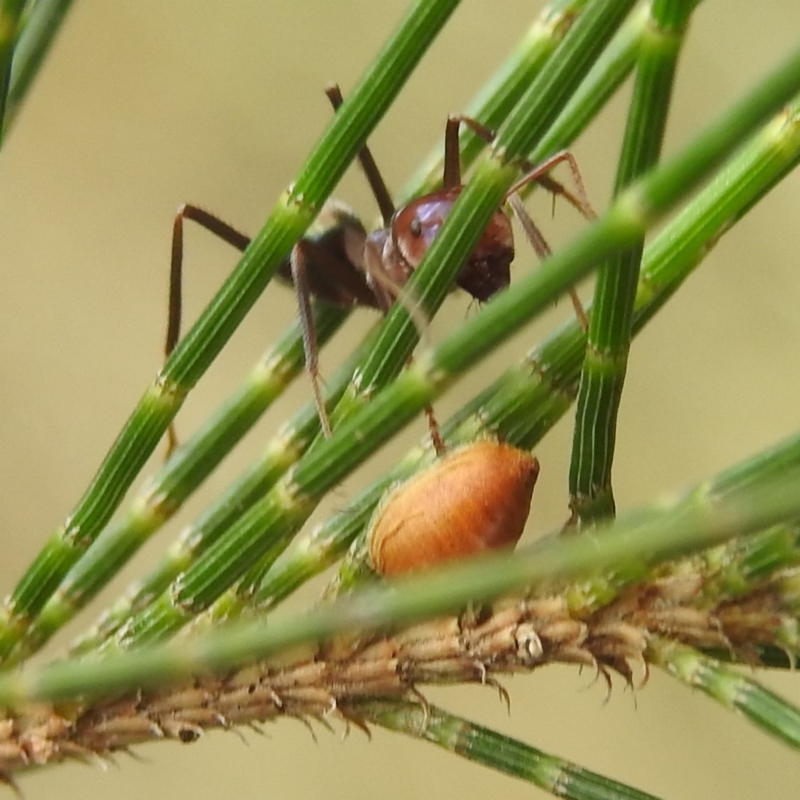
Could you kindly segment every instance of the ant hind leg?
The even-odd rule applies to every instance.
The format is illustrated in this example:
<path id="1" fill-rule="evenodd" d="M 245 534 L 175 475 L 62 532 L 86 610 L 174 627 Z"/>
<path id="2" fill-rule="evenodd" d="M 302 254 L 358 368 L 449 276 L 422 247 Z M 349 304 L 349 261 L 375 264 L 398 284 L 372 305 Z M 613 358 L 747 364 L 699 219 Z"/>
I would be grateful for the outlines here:
<path id="1" fill-rule="evenodd" d="M 311 309 L 311 292 L 308 279 L 307 268 L 308 257 L 307 248 L 309 244 L 301 239 L 291 250 L 290 262 L 292 279 L 298 303 L 306 370 L 310 380 L 313 398 L 315 403 L 322 431 L 326 439 L 333 434 L 321 390 L 318 360 L 318 347 Z"/>

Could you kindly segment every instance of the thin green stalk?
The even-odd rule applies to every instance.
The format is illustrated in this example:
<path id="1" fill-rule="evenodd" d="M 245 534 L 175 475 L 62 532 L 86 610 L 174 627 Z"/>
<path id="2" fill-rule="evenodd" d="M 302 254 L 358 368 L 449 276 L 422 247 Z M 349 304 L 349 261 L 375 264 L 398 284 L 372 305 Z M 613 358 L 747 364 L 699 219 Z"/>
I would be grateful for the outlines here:
<path id="1" fill-rule="evenodd" d="M 176 513 L 187 499 L 301 371 L 304 365 L 301 325 L 296 321 L 264 355 L 243 384 L 197 432 L 179 448 L 157 473 L 149 478 L 121 517 L 108 526 L 71 569 L 28 630 L 23 646 L 15 648 L 13 660 L 25 657 L 40 647 L 96 595 L 119 571 L 140 547 Z M 192 559 L 191 554 L 204 549 L 223 529 L 218 523 L 214 528 L 190 532 L 182 538 L 183 546 L 171 551 L 169 557 L 169 579 L 156 588 L 149 582 L 142 588 L 151 597 L 161 591 L 179 572 L 178 565 Z M 313 423 L 319 419 L 315 413 L 305 416 L 310 428 L 304 440 L 282 440 L 282 452 L 270 451 L 273 483 L 281 473 L 275 474 L 275 456 L 284 471 L 318 432 Z M 325 343 L 347 317 L 347 310 L 318 304 L 314 312 L 315 328 L 320 344 Z M 338 374 L 338 394 L 342 393 L 354 365 L 351 359 L 347 376 Z M 231 518 L 231 506 L 226 505 L 227 521 Z"/>
<path id="2" fill-rule="evenodd" d="M 2 145 L 2 137 L 11 77 L 12 62 L 19 32 L 23 13 L 26 5 L 26 0 L 3 0 L 0 4 L 0 145 Z"/>
<path id="3" fill-rule="evenodd" d="M 616 513 L 611 474 L 614 454 L 618 411 L 623 389 L 631 338 L 634 301 L 644 243 L 643 235 L 598 270 L 586 352 L 577 402 L 569 480 L 570 507 L 581 523 L 590 523 Z M 635 83 L 614 190 L 616 196 L 658 162 L 667 121 L 674 76 L 691 8 L 684 0 L 655 0 L 640 43 Z"/>
<path id="4" fill-rule="evenodd" d="M 94 628 L 88 638 L 82 637 L 78 646 L 82 649 L 98 636 L 101 629 L 110 634 L 131 612 L 131 601 L 138 610 L 139 600 L 159 594 L 170 580 L 191 564 L 196 554 L 264 493 L 275 480 L 275 454 L 270 452 L 261 462 L 253 465 L 238 485 L 225 492 L 218 502 L 183 534 L 182 542 L 173 547 L 165 562 L 144 581 L 131 589 L 114 607 L 113 612 L 106 616 L 100 628 Z M 528 34 L 496 74 L 487 82 L 471 105 L 476 116 L 494 126 L 503 120 L 570 25 L 585 0 L 566 2 L 562 0 L 545 9 Z M 171 508 L 176 499 L 165 492 L 157 476 L 151 494 L 163 497 L 163 504 Z M 245 577 L 240 585 L 248 586 L 261 580 L 259 567 L 254 567 L 252 581 Z M 28 646 L 33 646 L 37 635 L 34 629 Z M 478 153 L 474 146 L 468 153 L 469 160 Z M 279 462 L 284 470 L 289 465 L 283 457 Z M 188 542 L 197 542 L 197 547 L 188 548 Z M 264 483 L 265 469 L 270 483 Z M 50 603 L 42 613 L 47 616 Z M 69 575 L 65 581 L 74 583 Z M 59 611 L 52 620 L 61 616 Z M 63 584 L 57 595 L 62 594 Z M 440 162 L 436 169 L 441 172 Z M 207 427 L 215 425 L 212 420 Z"/>
<path id="5" fill-rule="evenodd" d="M 690 687 L 699 689 L 728 709 L 737 711 L 757 727 L 794 748 L 800 748 L 800 710 L 768 690 L 736 669 L 719 663 L 687 646 L 663 640 L 654 640 L 648 647 L 647 658 Z"/>
<path id="6" fill-rule="evenodd" d="M 373 65 L 329 125 L 290 188 L 278 202 L 265 225 L 243 255 L 237 267 L 171 355 L 162 372 L 137 405 L 83 497 L 65 523 L 53 535 L 6 602 L 0 616 L 0 661 L 23 636 L 28 626 L 71 567 L 101 531 L 176 414 L 189 390 L 202 376 L 252 306 L 296 240 L 303 234 L 356 154 L 359 147 L 394 100 L 398 92 L 457 5 L 459 0 L 417 0 Z"/>
<path id="7" fill-rule="evenodd" d="M 613 572 L 626 575 L 630 584 L 644 578 L 661 562 L 686 556 L 738 536 L 746 536 L 787 518 L 800 517 L 800 436 L 796 436 L 771 449 L 772 458 L 786 461 L 791 453 L 793 463 L 778 480 L 761 480 L 765 460 L 758 456 L 739 466 L 749 476 L 738 491 L 719 498 L 714 491 L 729 479 L 725 472 L 672 502 L 663 502 L 626 514 L 593 537 L 565 537 L 555 534 L 535 545 L 517 551 L 454 564 L 394 582 L 391 587 L 373 587 L 289 618 L 231 624 L 197 638 L 180 640 L 90 661 L 76 660 L 29 667 L 24 671 L 8 671 L 0 675 L 0 707 L 15 707 L 22 703 L 96 697 L 129 689 L 184 680 L 202 671 L 225 670 L 271 656 L 298 645 L 323 641 L 343 632 L 409 624 L 424 618 L 453 613 L 470 602 L 485 603 L 510 592 L 526 589 L 541 592 Z"/>
<path id="8" fill-rule="evenodd" d="M 468 323 L 430 351 L 424 352 L 413 366 L 335 430 L 333 436 L 311 448 L 292 471 L 221 538 L 166 592 L 139 618 L 132 620 L 115 646 L 128 647 L 170 635 L 209 605 L 259 559 L 277 558 L 323 494 L 346 476 L 361 460 L 406 423 L 454 379 L 508 335 L 544 309 L 596 263 L 637 238 L 687 192 L 691 191 L 765 115 L 776 110 L 800 87 L 800 52 L 668 163 L 623 192 L 609 213 L 549 260 L 540 268 L 485 306 Z M 441 233 L 431 249 L 462 232 L 453 226 Z M 469 186 L 482 186 L 480 169 Z"/>
<path id="9" fill-rule="evenodd" d="M 738 541 L 710 551 L 699 557 L 700 565 L 697 571 L 714 575 L 703 583 L 704 607 L 714 607 L 725 599 L 734 599 L 754 591 L 757 586 L 770 579 L 778 571 L 792 568 L 800 564 L 800 523 L 794 521 L 779 524 L 745 541 Z"/>
<path id="10" fill-rule="evenodd" d="M 611 98 L 633 69 L 641 40 L 649 17 L 649 2 L 642 2 L 631 13 L 586 76 L 550 129 L 531 153 L 530 160 L 535 164 L 564 147 L 564 142 L 572 142 L 584 131 L 590 122 Z"/>
<path id="11" fill-rule="evenodd" d="M 651 241 L 645 251 L 642 274 L 634 303 L 633 334 L 637 334 L 704 258 L 713 242 L 732 228 L 745 213 L 795 166 L 800 156 L 800 100 L 756 134 L 675 218 Z M 496 432 L 506 441 L 531 449 L 568 408 L 575 394 L 585 345 L 585 336 L 574 319 L 564 325 L 462 409 L 442 427 L 446 442 L 473 441 L 485 428 Z M 366 525 L 377 502 L 391 483 L 405 479 L 426 462 L 427 454 L 416 448 L 390 473 L 353 500 L 349 507 L 295 541 L 295 546 L 278 561 L 262 582 L 255 599 L 269 609 L 340 557 Z M 775 467 L 776 475 L 784 468 L 779 462 Z"/>
<path id="12" fill-rule="evenodd" d="M 410 279 L 408 289 L 430 316 L 439 308 L 456 277 L 519 172 L 514 160 L 526 156 L 554 120 L 624 18 L 635 0 L 619 0 L 614 3 L 594 2 L 589 4 L 567 34 L 558 49 L 557 54 L 536 77 L 514 111 L 499 130 L 489 158 L 482 163 L 459 197 L 421 263 Z M 357 378 L 334 414 L 333 423 L 340 425 L 398 374 L 418 339 L 418 333 L 405 309 L 397 303 L 387 317 L 378 340 L 368 359 L 358 371 Z"/>
<path id="13" fill-rule="evenodd" d="M 16 117 L 22 102 L 26 96 L 72 5 L 73 0 L 36 0 L 26 11 L 21 32 L 15 47 L 11 69 L 10 82 L 2 128 L 2 137 L 6 135 Z"/>
<path id="14" fill-rule="evenodd" d="M 180 573 L 186 570 L 207 547 L 224 533 L 242 513 L 264 495 L 299 457 L 319 432 L 319 419 L 315 403 L 309 400 L 270 440 L 260 456 L 195 520 L 184 529 L 177 540 L 167 551 L 161 562 L 142 579 L 138 581 L 69 649 L 72 654 L 82 653 L 99 646 L 133 614 L 139 611 L 162 592 Z M 78 588 L 80 574 L 86 571 L 84 564 L 99 545 L 112 535 L 111 531 L 124 526 L 125 518 L 121 524 L 107 529 L 99 540 L 75 566 L 52 599 L 44 608 L 26 640 L 32 646 L 42 644 L 37 633 L 58 610 L 54 602 L 69 594 L 70 584 Z M 356 364 L 374 339 L 374 330 L 328 380 L 325 387 L 326 405 L 332 405 L 344 392 Z M 172 503 L 177 499 L 167 489 L 174 481 L 160 482 L 159 476 L 170 471 L 170 461 L 163 471 L 150 480 L 148 495 L 164 496 L 167 502 Z M 216 431 L 215 418 L 224 414 L 225 407 L 198 432 L 198 438 L 205 430 Z M 228 445 L 226 430 L 221 430 L 217 437 Z M 181 450 L 193 451 L 194 436 Z M 140 503 L 134 501 L 130 513 L 132 517 Z M 336 309 L 337 318 L 345 314 Z M 317 328 L 318 337 L 324 328 Z M 303 358 L 300 345 L 299 360 Z M 89 581 L 97 582 L 90 574 Z M 299 337 L 299 330 L 292 329 Z"/>
<path id="15" fill-rule="evenodd" d="M 477 94 L 465 109 L 465 115 L 477 120 L 494 131 L 505 121 L 524 92 L 552 55 L 586 4 L 587 0 L 555 0 L 544 7 L 529 30 L 498 71 Z M 400 205 L 415 196 L 440 186 L 443 172 L 443 145 L 439 141 L 398 197 Z M 487 143 L 463 125 L 459 135 L 459 150 L 462 167 L 465 171 L 476 159 Z M 547 151 L 553 153 L 557 147 Z"/>
<path id="16" fill-rule="evenodd" d="M 578 800 L 655 800 L 654 796 L 625 785 L 560 758 L 457 716 L 452 715 L 438 707 L 405 701 L 375 702 L 357 706 L 355 711 L 367 721 L 420 740 L 432 742 L 461 757 L 532 784 L 555 796 Z"/>

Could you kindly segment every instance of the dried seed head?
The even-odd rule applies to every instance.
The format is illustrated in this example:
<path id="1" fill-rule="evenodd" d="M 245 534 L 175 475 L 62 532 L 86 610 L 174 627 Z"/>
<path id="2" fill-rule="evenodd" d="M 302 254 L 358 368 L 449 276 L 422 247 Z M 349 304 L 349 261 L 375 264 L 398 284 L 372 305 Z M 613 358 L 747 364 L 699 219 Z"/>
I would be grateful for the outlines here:
<path id="1" fill-rule="evenodd" d="M 486 550 L 513 547 L 521 536 L 529 511 L 533 488 L 539 471 L 538 461 L 527 452 L 502 443 L 487 440 L 474 443 L 455 450 L 395 490 L 377 511 L 373 519 L 368 539 L 369 553 L 373 568 L 385 577 L 421 570 L 452 560 L 475 555 Z"/>

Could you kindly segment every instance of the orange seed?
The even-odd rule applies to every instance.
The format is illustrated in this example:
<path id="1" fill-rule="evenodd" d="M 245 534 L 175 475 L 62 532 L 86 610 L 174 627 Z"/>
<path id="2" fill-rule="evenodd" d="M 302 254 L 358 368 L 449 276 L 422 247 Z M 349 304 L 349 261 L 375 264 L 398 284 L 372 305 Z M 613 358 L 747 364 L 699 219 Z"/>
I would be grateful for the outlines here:
<path id="1" fill-rule="evenodd" d="M 375 570 L 385 577 L 426 569 L 452 560 L 475 555 L 487 550 L 513 547 L 521 535 L 528 516 L 533 489 L 539 472 L 539 462 L 530 453 L 496 441 L 482 440 L 459 448 L 446 455 L 396 489 L 377 510 L 373 518 L 368 538 L 370 559 Z"/>

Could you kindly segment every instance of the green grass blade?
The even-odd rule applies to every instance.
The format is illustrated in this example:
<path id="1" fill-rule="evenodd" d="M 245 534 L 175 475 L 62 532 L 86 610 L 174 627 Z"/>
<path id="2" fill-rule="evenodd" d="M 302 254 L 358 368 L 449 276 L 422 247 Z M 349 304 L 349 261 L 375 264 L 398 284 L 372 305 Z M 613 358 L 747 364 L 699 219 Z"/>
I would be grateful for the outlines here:
<path id="1" fill-rule="evenodd" d="M 336 114 L 301 170 L 293 186 L 277 204 L 261 232 L 256 237 L 229 278 L 173 352 L 156 382 L 148 389 L 123 428 L 82 499 L 62 527 L 56 531 L 5 603 L 0 620 L 0 660 L 6 656 L 73 564 L 99 534 L 180 407 L 185 396 L 215 358 L 267 284 L 297 238 L 302 235 L 357 152 L 360 145 L 381 118 L 424 53 L 456 7 L 459 0 L 417 0 L 341 110 Z"/>
<path id="2" fill-rule="evenodd" d="M 581 523 L 590 523 L 615 513 L 611 473 L 615 447 L 617 419 L 624 383 L 632 330 L 633 310 L 644 243 L 644 235 L 609 260 L 598 272 L 585 359 L 577 402 L 569 480 L 570 507 Z M 667 121 L 674 77 L 691 7 L 683 0 L 653 0 L 650 17 L 640 43 L 635 82 L 614 190 L 615 196 L 658 162 Z"/>
<path id="3" fill-rule="evenodd" d="M 429 741 L 456 755 L 532 784 L 555 796 L 578 800 L 654 800 L 654 796 L 625 785 L 560 758 L 457 716 L 451 714 L 436 706 L 423 707 L 418 703 L 396 702 L 392 703 L 371 703 L 358 708 L 367 721 L 424 741 Z"/>
<path id="4" fill-rule="evenodd" d="M 60 30 L 66 16 L 72 6 L 73 0 L 37 0 L 29 8 L 23 20 L 23 27 L 18 39 L 14 52 L 2 131 L 2 136 L 6 135 L 16 116 L 48 52 Z"/>
<path id="5" fill-rule="evenodd" d="M 800 748 L 800 710 L 732 667 L 721 664 L 689 647 L 662 641 L 654 641 L 648 654 L 652 654 L 654 661 L 671 675 L 690 687 L 699 689 L 728 709 L 737 711 L 757 727 L 794 748 Z"/>
<path id="6" fill-rule="evenodd" d="M 480 121 L 494 131 L 505 121 L 527 88 L 544 66 L 585 6 L 588 0 L 559 0 L 545 6 L 524 37 L 497 72 L 478 93 L 464 111 L 466 115 Z M 432 152 L 424 159 L 423 164 L 399 195 L 401 204 L 425 191 L 431 191 L 441 185 L 443 166 L 443 145 L 439 141 Z M 460 130 L 459 147 L 462 167 L 465 171 L 476 159 L 487 144 L 467 128 Z"/>
<path id="7" fill-rule="evenodd" d="M 593 2 L 586 8 L 560 45 L 557 58 L 551 59 L 529 87 L 519 104 L 500 129 L 488 160 L 484 161 L 468 183 L 409 283 L 409 291 L 431 315 L 438 309 L 453 284 L 457 273 L 472 251 L 494 212 L 498 208 L 519 171 L 514 160 L 527 155 L 538 139 L 550 126 L 624 17 L 634 0 L 622 0 L 613 4 Z M 379 389 L 398 374 L 418 339 L 418 333 L 404 308 L 397 303 L 387 317 L 376 345 L 334 416 L 333 424 L 340 424 Z"/>
<path id="8" fill-rule="evenodd" d="M 0 4 L 0 134 L 3 132 L 11 78 L 12 62 L 23 15 L 26 5 L 26 0 L 3 0 Z M 2 144 L 2 139 L 0 135 L 0 144 Z"/>
<path id="9" fill-rule="evenodd" d="M 181 680 L 207 670 L 223 670 L 266 657 L 298 645 L 322 641 L 343 632 L 411 623 L 422 618 L 452 613 L 470 602 L 482 603 L 523 588 L 552 591 L 553 587 L 608 574 L 618 575 L 618 584 L 630 584 L 647 576 L 656 564 L 697 552 L 737 536 L 747 536 L 785 519 L 800 517 L 800 434 L 735 467 L 743 481 L 737 491 L 727 489 L 732 471 L 724 472 L 672 502 L 663 502 L 626 514 L 593 537 L 564 537 L 554 534 L 543 541 L 512 554 L 493 555 L 480 560 L 451 565 L 395 582 L 393 586 L 371 588 L 289 618 L 233 624 L 194 639 L 183 639 L 87 662 L 78 660 L 32 667 L 23 672 L 9 671 L 0 676 L 0 707 L 38 700 L 56 701 L 85 695 L 96 696 L 132 688 Z M 788 465 L 780 479 L 763 479 L 776 459 Z M 722 498 L 717 490 L 728 491 Z"/>

